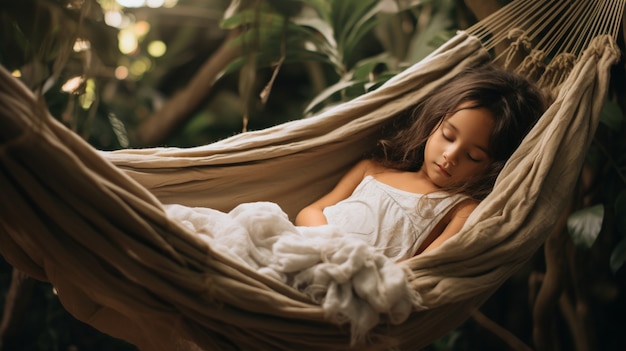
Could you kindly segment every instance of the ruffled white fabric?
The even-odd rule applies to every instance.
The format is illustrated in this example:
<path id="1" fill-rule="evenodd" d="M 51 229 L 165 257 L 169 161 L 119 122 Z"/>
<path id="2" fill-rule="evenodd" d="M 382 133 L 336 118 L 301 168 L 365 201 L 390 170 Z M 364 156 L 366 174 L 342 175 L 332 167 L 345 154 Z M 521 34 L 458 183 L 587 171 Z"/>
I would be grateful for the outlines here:
<path id="1" fill-rule="evenodd" d="M 396 263 L 365 242 L 342 234 L 335 226 L 302 227 L 294 226 L 278 205 L 267 201 L 241 204 L 228 213 L 206 208 L 195 208 L 178 205 L 166 205 L 168 216 L 180 222 L 199 235 L 215 250 L 261 273 L 287 283 L 311 296 L 313 300 L 321 304 L 328 318 L 341 323 L 350 322 L 353 341 L 359 340 L 384 317 L 394 324 L 402 323 L 413 310 L 421 305 L 419 297 L 408 283 L 409 270 L 402 264 Z"/>
<path id="2" fill-rule="evenodd" d="M 462 194 L 450 194 L 442 191 L 431 193 L 427 195 L 410 192 L 395 188 L 379 181 L 374 177 L 368 174 L 360 183 L 349 197 L 331 206 L 325 208 L 323 212 L 328 222 L 340 228 L 342 232 L 347 233 L 351 236 L 366 242 L 394 261 L 404 260 L 413 257 L 419 248 L 434 228 L 453 207 L 469 197 Z"/>

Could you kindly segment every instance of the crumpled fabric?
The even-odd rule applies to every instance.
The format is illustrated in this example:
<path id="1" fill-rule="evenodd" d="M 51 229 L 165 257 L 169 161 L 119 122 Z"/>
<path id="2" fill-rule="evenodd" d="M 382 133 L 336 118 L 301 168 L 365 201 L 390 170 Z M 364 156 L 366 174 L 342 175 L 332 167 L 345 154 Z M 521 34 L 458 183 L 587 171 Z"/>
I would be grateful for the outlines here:
<path id="1" fill-rule="evenodd" d="M 394 324 L 402 323 L 420 302 L 419 296 L 409 286 L 407 276 L 409 272 L 403 264 L 395 263 L 365 242 L 342 234 L 336 227 L 329 225 L 310 227 L 295 226 L 277 204 L 269 202 L 254 202 L 239 205 L 227 213 L 208 208 L 166 205 L 166 211 L 169 217 L 182 223 L 190 230 L 198 235 L 216 251 L 263 274 L 282 281 L 305 293 L 322 306 L 327 317 L 334 321 L 350 323 L 353 342 L 359 340 L 384 317 Z"/>

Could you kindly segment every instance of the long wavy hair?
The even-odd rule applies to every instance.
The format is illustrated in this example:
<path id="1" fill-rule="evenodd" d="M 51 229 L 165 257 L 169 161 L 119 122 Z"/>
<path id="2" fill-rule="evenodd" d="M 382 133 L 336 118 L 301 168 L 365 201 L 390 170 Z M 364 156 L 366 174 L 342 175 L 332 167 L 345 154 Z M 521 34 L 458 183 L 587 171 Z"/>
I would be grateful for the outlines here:
<path id="1" fill-rule="evenodd" d="M 463 71 L 435 91 L 431 92 L 414 107 L 398 117 L 385 129 L 372 158 L 388 167 L 406 171 L 417 171 L 423 166 L 425 145 L 429 137 L 444 120 L 456 112 L 460 104 L 466 102 L 472 103 L 466 108 L 487 108 L 493 116 L 495 124 L 490 137 L 488 152 L 491 162 L 487 171 L 480 176 L 469 180 L 462 186 L 444 190 L 457 193 L 464 193 L 477 200 L 481 200 L 490 193 L 497 177 L 506 162 L 543 113 L 546 105 L 546 99 L 539 89 L 524 77 L 491 65 L 485 65 Z"/>

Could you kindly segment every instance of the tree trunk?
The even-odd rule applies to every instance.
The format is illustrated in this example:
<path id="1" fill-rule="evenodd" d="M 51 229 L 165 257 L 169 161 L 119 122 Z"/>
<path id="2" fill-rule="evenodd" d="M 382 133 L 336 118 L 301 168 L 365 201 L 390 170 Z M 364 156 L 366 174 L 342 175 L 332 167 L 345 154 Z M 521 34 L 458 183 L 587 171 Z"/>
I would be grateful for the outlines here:
<path id="1" fill-rule="evenodd" d="M 240 34 L 238 30 L 234 30 L 229 33 L 224 42 L 212 56 L 206 61 L 186 87 L 179 91 L 171 98 L 167 102 L 161 109 L 157 111 L 138 127 L 136 138 L 139 147 L 155 146 L 163 143 L 172 132 L 175 129 L 188 119 L 208 95 L 217 79 L 227 66 L 231 62 L 241 54 L 241 46 L 233 44 L 233 40 Z"/>
<path id="2" fill-rule="evenodd" d="M 17 269 L 13 269 L 11 284 L 7 293 L 2 320 L 0 326 L 0 350 L 17 350 L 22 347 L 19 346 L 24 337 L 24 323 L 28 313 L 36 281 Z"/>

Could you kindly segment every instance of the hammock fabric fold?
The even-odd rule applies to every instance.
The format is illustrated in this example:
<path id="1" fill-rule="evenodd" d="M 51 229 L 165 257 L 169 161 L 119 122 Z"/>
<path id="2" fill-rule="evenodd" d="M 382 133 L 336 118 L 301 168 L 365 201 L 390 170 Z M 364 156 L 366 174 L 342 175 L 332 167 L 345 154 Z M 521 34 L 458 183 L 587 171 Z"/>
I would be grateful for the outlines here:
<path id="1" fill-rule="evenodd" d="M 34 96 L 5 70 L 0 69 L 0 252 L 13 266 L 38 279 L 53 283 L 65 308 L 77 318 L 109 334 L 128 341 L 145 350 L 357 350 L 418 349 L 429 344 L 462 322 L 530 257 L 542 243 L 568 199 L 595 131 L 606 92 L 610 67 L 619 55 L 610 37 L 598 37 L 577 62 L 548 110 L 504 169 L 491 195 L 481 203 L 461 231 L 437 250 L 400 263 L 410 268 L 409 281 L 428 309 L 414 312 L 403 324 L 380 323 L 362 344 L 351 345 L 350 328 L 327 320 L 321 307 L 293 288 L 255 272 L 222 255 L 165 214 L 162 204 L 176 203 L 228 211 L 242 202 L 273 201 L 293 217 L 300 208 L 327 192 L 350 166 L 375 143 L 378 130 L 402 111 L 465 68 L 486 63 L 491 58 L 478 39 L 463 32 L 423 60 L 398 75 L 377 90 L 312 117 L 263 130 L 242 134 L 205 146 L 187 149 L 159 148 L 99 153 L 47 114 Z"/>

